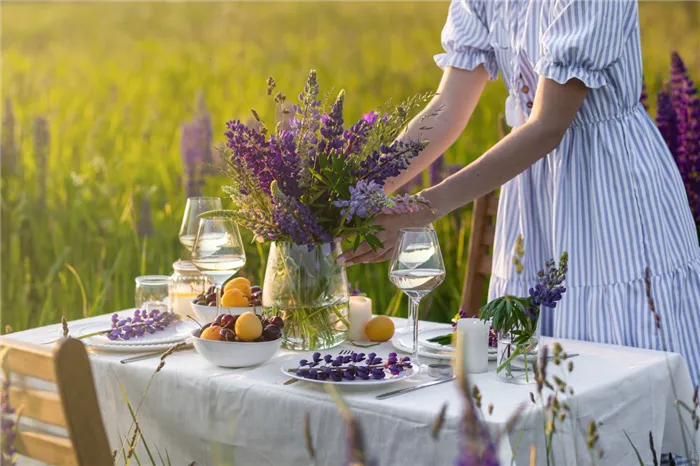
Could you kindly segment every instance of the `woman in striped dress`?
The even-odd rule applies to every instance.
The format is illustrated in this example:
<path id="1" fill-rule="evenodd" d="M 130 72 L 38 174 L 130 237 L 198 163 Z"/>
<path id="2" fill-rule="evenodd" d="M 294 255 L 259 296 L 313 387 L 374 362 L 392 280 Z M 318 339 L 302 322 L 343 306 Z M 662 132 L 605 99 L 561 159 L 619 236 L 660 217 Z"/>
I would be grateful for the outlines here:
<path id="1" fill-rule="evenodd" d="M 669 151 L 649 115 L 640 104 L 642 69 L 637 1 L 620 0 L 596 1 L 570 0 L 505 0 L 501 1 L 453 0 L 441 38 L 445 53 L 436 56 L 436 63 L 445 70 L 436 96 L 401 136 L 408 139 L 429 139 L 430 145 L 412 162 L 409 170 L 386 185 L 392 192 L 427 167 L 454 142 L 466 126 L 488 78 L 495 79 L 500 72 L 509 89 L 505 112 L 513 131 L 472 164 L 422 193 L 435 210 L 385 216 L 378 220 L 385 230 L 379 235 L 385 245 L 393 244 L 399 228 L 426 225 L 501 186 L 489 297 L 527 293 L 543 263 L 567 250 L 570 258 L 564 298 L 554 311 L 543 313 L 543 334 L 551 336 L 655 349 L 664 348 L 646 299 L 644 273 L 649 266 L 653 293 L 666 347 L 685 356 L 694 383 L 700 383 L 700 247 L 680 175 Z M 384 260 L 391 256 L 391 247 L 374 253 L 366 245 L 342 258 L 349 264 Z M 511 262 L 517 236 L 523 236 L 526 253 L 523 272 L 517 275 Z M 422 117 L 440 111 L 427 126 Z"/>

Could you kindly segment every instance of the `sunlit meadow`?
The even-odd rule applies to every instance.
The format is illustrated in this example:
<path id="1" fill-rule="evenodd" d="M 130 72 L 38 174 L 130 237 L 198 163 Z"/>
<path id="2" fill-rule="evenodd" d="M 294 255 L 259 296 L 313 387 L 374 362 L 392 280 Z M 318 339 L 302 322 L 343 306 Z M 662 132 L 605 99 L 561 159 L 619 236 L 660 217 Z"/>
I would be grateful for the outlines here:
<path id="1" fill-rule="evenodd" d="M 181 125 L 195 115 L 198 100 L 205 103 L 214 124 L 214 139 L 221 139 L 226 119 L 247 119 L 253 107 L 265 118 L 273 118 L 273 109 L 265 95 L 265 77 L 273 74 L 280 90 L 291 95 L 302 86 L 309 69 L 317 68 L 322 89 L 347 89 L 346 120 L 352 120 L 390 98 L 400 100 L 418 92 L 433 90 L 441 76 L 431 57 L 440 50 L 439 35 L 447 10 L 447 2 L 389 3 L 27 3 L 2 2 L 2 105 L 3 109 L 2 198 L 2 322 L 16 330 L 57 322 L 62 314 L 71 319 L 133 307 L 134 277 L 144 274 L 170 274 L 172 262 L 187 255 L 176 238 L 185 199 L 180 147 Z M 645 74 L 652 97 L 668 73 L 670 50 L 678 49 L 694 77 L 700 75 L 699 49 L 700 5 L 694 2 L 641 2 L 641 13 Z M 461 291 L 469 233 L 469 208 L 437 224 L 448 269 L 446 282 L 425 301 L 424 318 L 445 321 L 456 312 Z M 447 165 L 469 163 L 497 140 L 497 115 L 502 111 L 505 95 L 503 83 L 490 84 L 461 140 L 445 154 Z M 405 314 L 405 304 L 389 281 L 385 265 L 352 267 L 349 279 L 375 300 L 375 312 Z M 261 284 L 267 248 L 250 243 L 248 266 L 241 272 Z M 208 178 L 203 193 L 218 196 L 222 178 Z"/>

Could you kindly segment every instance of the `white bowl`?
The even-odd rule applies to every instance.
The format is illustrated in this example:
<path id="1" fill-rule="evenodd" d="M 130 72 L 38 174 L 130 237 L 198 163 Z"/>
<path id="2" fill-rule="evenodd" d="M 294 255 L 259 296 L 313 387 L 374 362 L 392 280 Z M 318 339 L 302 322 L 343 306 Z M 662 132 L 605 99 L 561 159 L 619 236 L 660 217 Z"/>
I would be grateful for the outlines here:
<path id="1" fill-rule="evenodd" d="M 197 317 L 198 321 L 203 325 L 214 321 L 216 317 L 216 306 L 210 306 L 195 304 L 194 301 L 191 301 L 192 308 Z M 224 314 L 239 315 L 250 311 L 255 312 L 256 308 L 252 307 L 221 307 L 221 313 Z"/>
<path id="2" fill-rule="evenodd" d="M 192 334 L 192 342 L 197 352 L 205 359 L 211 363 L 226 368 L 236 368 L 254 366 L 259 365 L 269 360 L 279 349 L 281 345 L 282 337 L 272 341 L 258 342 L 233 342 L 210 340 L 206 340 L 199 337 L 201 330 L 197 328 Z"/>

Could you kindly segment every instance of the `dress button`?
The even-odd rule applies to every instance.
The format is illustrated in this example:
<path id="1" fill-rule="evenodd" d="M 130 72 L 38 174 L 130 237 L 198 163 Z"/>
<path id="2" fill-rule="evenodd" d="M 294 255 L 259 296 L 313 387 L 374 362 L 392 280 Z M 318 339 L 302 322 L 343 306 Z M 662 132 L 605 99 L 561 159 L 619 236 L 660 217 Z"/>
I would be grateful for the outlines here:
<path id="1" fill-rule="evenodd" d="M 533 107 L 533 103 L 531 102 L 527 102 L 526 104 L 527 108 L 531 109 Z"/>
<path id="2" fill-rule="evenodd" d="M 524 86 L 521 88 L 521 92 L 527 94 L 529 91 L 530 90 L 528 86 Z"/>

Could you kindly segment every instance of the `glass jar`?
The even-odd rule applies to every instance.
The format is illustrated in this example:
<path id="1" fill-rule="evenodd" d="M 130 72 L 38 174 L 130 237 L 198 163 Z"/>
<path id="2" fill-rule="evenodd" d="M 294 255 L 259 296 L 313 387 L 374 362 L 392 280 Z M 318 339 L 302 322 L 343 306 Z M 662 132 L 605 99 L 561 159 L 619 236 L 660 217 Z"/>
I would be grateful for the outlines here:
<path id="1" fill-rule="evenodd" d="M 497 376 L 500 381 L 508 383 L 519 384 L 534 384 L 536 381 L 537 370 L 537 365 L 539 361 L 541 334 L 541 322 L 539 318 L 539 311 L 536 315 L 537 320 L 531 338 L 524 344 L 518 344 L 514 342 L 510 334 L 499 332 L 498 340 L 497 369 Z"/>
<path id="2" fill-rule="evenodd" d="M 173 264 L 174 273 L 169 277 L 168 282 L 169 310 L 182 317 L 183 319 L 189 316 L 196 318 L 192 308 L 191 303 L 197 296 L 205 291 L 207 283 L 207 279 L 190 261 L 178 261 Z"/>
<path id="3" fill-rule="evenodd" d="M 135 304 L 136 308 L 148 311 L 157 310 L 162 312 L 167 310 L 166 299 L 168 296 L 168 276 L 160 275 L 147 275 L 135 278 L 136 285 L 135 290 Z"/>

